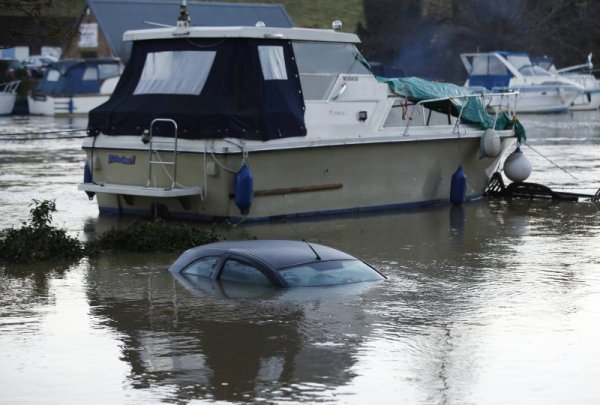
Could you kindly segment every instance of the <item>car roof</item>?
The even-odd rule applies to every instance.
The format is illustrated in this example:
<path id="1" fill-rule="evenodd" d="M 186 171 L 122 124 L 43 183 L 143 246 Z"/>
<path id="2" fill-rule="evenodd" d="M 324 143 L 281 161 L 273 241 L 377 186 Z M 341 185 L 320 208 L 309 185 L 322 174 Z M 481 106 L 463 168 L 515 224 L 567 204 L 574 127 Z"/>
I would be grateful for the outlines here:
<path id="1" fill-rule="evenodd" d="M 244 255 L 249 255 L 260 259 L 275 269 L 315 262 L 319 260 L 340 260 L 357 259 L 348 254 L 332 248 L 318 244 L 304 241 L 280 240 L 247 240 L 245 241 L 224 241 L 203 245 L 192 249 L 212 251 L 212 252 L 221 251 L 222 254 L 229 253 Z M 318 254 L 319 258 L 315 255 Z"/>

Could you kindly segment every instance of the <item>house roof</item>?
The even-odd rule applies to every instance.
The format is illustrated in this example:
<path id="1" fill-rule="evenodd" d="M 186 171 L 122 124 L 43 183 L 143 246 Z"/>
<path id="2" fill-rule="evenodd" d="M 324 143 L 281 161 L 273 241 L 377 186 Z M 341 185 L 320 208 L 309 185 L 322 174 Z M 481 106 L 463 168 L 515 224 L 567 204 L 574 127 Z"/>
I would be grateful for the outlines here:
<path id="1" fill-rule="evenodd" d="M 145 29 L 157 26 L 151 23 L 175 26 L 179 11 L 180 0 L 88 0 L 89 7 L 95 15 L 99 25 L 114 55 L 119 56 L 124 62 L 128 59 L 131 47 L 130 43 L 123 42 L 123 33 L 128 30 Z M 215 3 L 187 1 L 188 11 L 191 18 L 191 26 L 252 26 L 261 20 L 267 27 L 293 27 L 293 22 L 283 6 L 279 4 Z"/>

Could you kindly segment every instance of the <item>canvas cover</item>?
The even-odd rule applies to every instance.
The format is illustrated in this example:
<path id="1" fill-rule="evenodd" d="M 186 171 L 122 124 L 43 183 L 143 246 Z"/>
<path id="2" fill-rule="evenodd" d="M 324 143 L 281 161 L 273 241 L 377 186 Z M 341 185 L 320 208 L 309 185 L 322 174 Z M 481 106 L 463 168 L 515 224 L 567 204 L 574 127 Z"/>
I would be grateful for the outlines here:
<path id="1" fill-rule="evenodd" d="M 476 94 L 467 88 L 448 83 L 435 82 L 415 77 L 397 78 L 388 78 L 378 77 L 379 81 L 387 84 L 391 92 L 400 96 L 405 97 L 412 102 L 418 102 L 427 100 L 442 99 L 438 101 L 426 103 L 426 107 L 445 114 L 449 113 L 454 116 L 460 116 L 462 121 L 478 125 L 484 129 L 493 128 L 499 130 L 514 128 L 520 142 L 524 142 L 526 138 L 525 128 L 514 118 L 510 118 L 507 113 L 500 113 L 497 118 L 487 113 L 480 97 L 463 97 Z"/>
<path id="2" fill-rule="evenodd" d="M 257 140 L 265 140 L 306 135 L 304 120 L 304 102 L 291 42 L 277 39 L 219 38 L 185 39 L 136 40 L 133 47 L 131 57 L 111 98 L 89 113 L 89 133 L 93 135 L 101 132 L 108 135 L 129 135 L 140 134 L 149 129 L 152 121 L 157 118 L 173 119 L 178 125 L 178 137 L 189 139 L 218 138 L 230 137 Z M 176 56 L 179 52 L 194 58 L 194 52 L 204 52 L 201 60 L 206 68 L 199 66 L 194 76 L 190 76 L 190 87 L 199 90 L 179 89 L 176 84 L 167 84 L 162 90 L 151 83 L 147 87 L 141 82 L 148 63 L 160 53 Z M 173 127 L 168 124 L 158 124 L 153 127 L 153 136 L 173 136 Z M 273 66 L 265 68 L 262 58 L 270 59 Z M 183 94 L 187 91 L 200 91 L 194 94 Z M 268 52 L 275 48 L 281 52 Z"/>
<path id="3" fill-rule="evenodd" d="M 102 84 L 102 80 L 96 69 L 95 76 L 90 77 L 86 77 L 86 69 L 90 68 L 97 69 L 99 65 L 114 65 L 118 71 L 119 61 L 111 59 L 98 59 L 80 60 L 72 59 L 70 60 L 64 60 L 51 64 L 46 71 L 44 77 L 35 89 L 33 93 L 38 94 L 58 96 L 70 96 L 78 94 L 91 94 L 98 93 Z"/>

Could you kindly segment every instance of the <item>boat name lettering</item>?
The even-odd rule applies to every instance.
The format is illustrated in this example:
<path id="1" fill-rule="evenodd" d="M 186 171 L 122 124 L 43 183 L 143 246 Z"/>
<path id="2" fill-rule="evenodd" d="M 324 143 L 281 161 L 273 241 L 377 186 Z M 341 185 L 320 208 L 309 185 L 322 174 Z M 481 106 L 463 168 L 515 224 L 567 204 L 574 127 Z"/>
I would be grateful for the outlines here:
<path id="1" fill-rule="evenodd" d="M 135 155 L 131 156 L 122 156 L 114 155 L 110 154 L 112 155 L 108 155 L 108 162 L 109 164 L 118 163 L 128 165 L 134 165 L 136 160 L 136 156 Z"/>
<path id="2" fill-rule="evenodd" d="M 346 115 L 346 112 L 342 111 L 330 110 L 329 113 L 329 115 L 335 116 L 339 116 Z"/>
<path id="3" fill-rule="evenodd" d="M 359 77 L 357 76 L 343 76 L 342 79 L 346 81 L 358 81 L 359 79 Z"/>

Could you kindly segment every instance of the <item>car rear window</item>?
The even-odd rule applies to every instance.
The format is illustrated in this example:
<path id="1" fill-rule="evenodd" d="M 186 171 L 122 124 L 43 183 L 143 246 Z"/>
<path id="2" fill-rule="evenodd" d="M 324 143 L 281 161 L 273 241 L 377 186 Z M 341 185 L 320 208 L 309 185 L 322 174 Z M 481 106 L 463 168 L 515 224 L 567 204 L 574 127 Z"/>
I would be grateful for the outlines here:
<path id="1" fill-rule="evenodd" d="M 328 261 L 317 261 L 312 263 L 280 269 L 279 273 L 286 282 L 291 287 L 328 286 L 381 280 L 384 277 L 367 264 L 359 260 L 332 260 Z"/>

